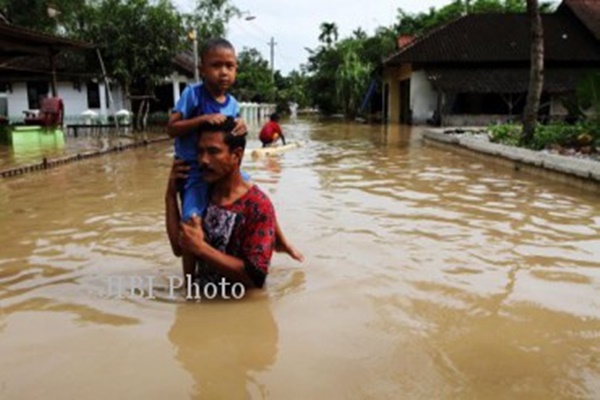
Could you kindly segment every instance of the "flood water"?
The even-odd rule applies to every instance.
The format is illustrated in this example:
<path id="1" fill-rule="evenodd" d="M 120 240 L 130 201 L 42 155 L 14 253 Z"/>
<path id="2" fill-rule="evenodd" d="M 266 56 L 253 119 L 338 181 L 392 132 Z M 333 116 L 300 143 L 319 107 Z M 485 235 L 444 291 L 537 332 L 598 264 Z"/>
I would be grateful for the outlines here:
<path id="1" fill-rule="evenodd" d="M 308 145 L 273 158 L 244 161 L 244 167 L 271 197 L 284 230 L 308 258 L 302 266 L 279 254 L 274 258 L 266 289 L 249 293 L 241 300 L 187 302 L 166 292 L 168 278 L 180 274 L 180 262 L 172 256 L 164 230 L 164 190 L 172 153 L 168 144 L 154 145 L 66 165 L 43 172 L 0 181 L 0 399 L 66 398 L 225 399 L 541 399 L 600 398 L 600 201 L 596 195 L 422 144 L 418 132 L 404 128 L 300 121 L 283 125 L 290 138 L 310 140 Z M 109 279 L 152 276 L 156 299 L 108 296 Z"/>

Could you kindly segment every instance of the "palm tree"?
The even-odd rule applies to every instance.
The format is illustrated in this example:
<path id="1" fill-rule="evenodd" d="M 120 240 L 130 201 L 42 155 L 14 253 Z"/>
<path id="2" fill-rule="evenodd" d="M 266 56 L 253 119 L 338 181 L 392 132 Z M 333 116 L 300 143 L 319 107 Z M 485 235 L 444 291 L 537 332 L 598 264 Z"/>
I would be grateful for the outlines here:
<path id="1" fill-rule="evenodd" d="M 320 26 L 321 32 L 319 36 L 319 41 L 325 43 L 329 48 L 338 38 L 338 30 L 337 25 L 333 22 L 329 23 L 324 21 Z"/>
<path id="2" fill-rule="evenodd" d="M 355 39 L 359 40 L 363 40 L 367 38 L 368 37 L 366 32 L 361 28 L 354 29 L 352 33 Z"/>
<path id="3" fill-rule="evenodd" d="M 523 129 L 520 141 L 522 145 L 530 144 L 533 139 L 537 125 L 538 111 L 541 95 L 543 88 L 544 54 L 543 30 L 539 8 L 537 0 L 527 0 L 527 12 L 530 22 L 531 47 L 530 60 L 531 58 L 530 73 L 530 78 L 527 99 L 523 117 Z"/>

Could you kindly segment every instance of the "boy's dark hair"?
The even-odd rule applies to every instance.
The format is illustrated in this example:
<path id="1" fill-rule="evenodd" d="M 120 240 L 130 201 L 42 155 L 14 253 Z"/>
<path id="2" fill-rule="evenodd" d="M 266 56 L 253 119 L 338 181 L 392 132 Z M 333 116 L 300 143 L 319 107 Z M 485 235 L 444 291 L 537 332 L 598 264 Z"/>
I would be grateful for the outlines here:
<path id="1" fill-rule="evenodd" d="M 280 121 L 279 120 L 279 115 L 276 113 L 272 113 L 270 116 L 270 120 L 276 122 Z"/>
<path id="2" fill-rule="evenodd" d="M 218 132 L 223 134 L 224 143 L 228 146 L 230 152 L 237 148 L 242 148 L 242 150 L 245 150 L 246 142 L 246 138 L 247 132 L 242 133 L 244 134 L 235 135 L 232 133 L 236 125 L 236 120 L 232 117 L 228 117 L 223 123 L 219 124 L 204 124 L 200 126 L 199 135 L 201 136 L 203 132 Z"/>
<path id="3" fill-rule="evenodd" d="M 229 49 L 235 52 L 234 46 L 227 40 L 223 38 L 212 38 L 205 41 L 202 45 L 200 49 L 200 57 L 201 61 L 204 60 L 205 55 L 211 51 L 220 48 Z"/>

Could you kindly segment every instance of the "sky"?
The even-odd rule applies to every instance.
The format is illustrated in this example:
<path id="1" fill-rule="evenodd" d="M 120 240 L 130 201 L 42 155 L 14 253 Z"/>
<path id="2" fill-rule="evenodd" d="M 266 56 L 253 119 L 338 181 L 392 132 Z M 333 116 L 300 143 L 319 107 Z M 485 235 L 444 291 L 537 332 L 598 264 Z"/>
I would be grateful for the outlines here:
<path id="1" fill-rule="evenodd" d="M 426 11 L 432 6 L 437 8 L 449 4 L 452 0 L 309 0 L 230 0 L 230 2 L 248 15 L 253 15 L 255 19 L 247 21 L 243 18 L 230 21 L 227 37 L 239 52 L 245 47 L 253 47 L 260 51 L 264 58 L 270 62 L 270 47 L 268 43 L 273 37 L 276 44 L 274 48 L 274 57 L 275 69 L 286 75 L 292 70 L 300 68 L 300 64 L 306 63 L 308 54 L 305 48 L 315 49 L 319 44 L 320 26 L 322 22 L 335 22 L 338 27 L 339 38 L 350 36 L 352 31 L 360 27 L 370 35 L 380 26 L 388 26 L 395 22 L 398 7 L 410 13 Z M 182 11 L 191 11 L 196 0 L 173 0 Z"/>

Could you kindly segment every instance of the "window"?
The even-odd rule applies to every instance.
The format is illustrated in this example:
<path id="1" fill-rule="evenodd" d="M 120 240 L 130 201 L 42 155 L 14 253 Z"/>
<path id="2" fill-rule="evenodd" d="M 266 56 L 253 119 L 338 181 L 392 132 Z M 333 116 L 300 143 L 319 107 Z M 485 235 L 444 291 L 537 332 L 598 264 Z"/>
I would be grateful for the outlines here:
<path id="1" fill-rule="evenodd" d="M 49 88 L 49 82 L 27 82 L 27 87 L 28 105 L 29 109 L 40 109 L 40 98 L 44 98 L 48 96 Z"/>
<path id="2" fill-rule="evenodd" d="M 86 86 L 87 86 L 87 91 L 88 109 L 101 109 L 100 99 L 99 84 L 94 82 L 88 82 Z"/>

